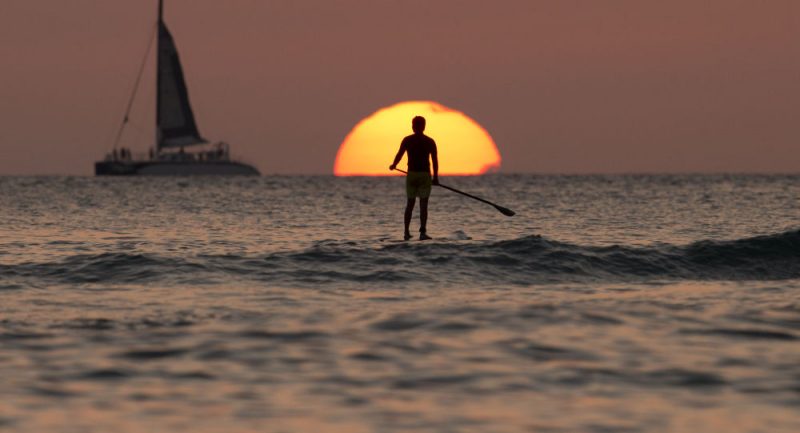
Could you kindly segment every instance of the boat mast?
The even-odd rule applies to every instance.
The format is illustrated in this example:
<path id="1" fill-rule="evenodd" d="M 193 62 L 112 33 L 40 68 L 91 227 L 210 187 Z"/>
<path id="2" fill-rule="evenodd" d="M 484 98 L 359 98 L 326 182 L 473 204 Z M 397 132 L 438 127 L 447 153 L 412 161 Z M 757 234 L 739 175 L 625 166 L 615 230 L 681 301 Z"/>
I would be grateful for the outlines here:
<path id="1" fill-rule="evenodd" d="M 158 30 L 157 29 L 158 34 L 156 56 L 156 120 L 155 125 L 156 137 L 155 144 L 156 152 L 160 151 L 161 137 L 161 130 L 159 122 L 160 116 L 160 98 L 162 82 L 161 81 L 160 67 L 161 49 L 162 51 L 161 42 L 161 36 L 163 25 L 163 0 L 159 0 L 158 7 L 158 20 L 157 24 Z"/>

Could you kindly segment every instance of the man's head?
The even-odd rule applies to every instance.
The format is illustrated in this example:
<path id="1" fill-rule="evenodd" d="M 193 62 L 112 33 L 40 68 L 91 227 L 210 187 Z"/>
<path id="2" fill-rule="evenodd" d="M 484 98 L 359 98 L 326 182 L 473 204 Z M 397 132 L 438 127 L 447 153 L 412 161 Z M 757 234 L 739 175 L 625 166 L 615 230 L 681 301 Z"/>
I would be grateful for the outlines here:
<path id="1" fill-rule="evenodd" d="M 426 121 L 424 117 L 421 116 L 417 116 L 412 119 L 412 128 L 415 133 L 423 133 L 425 129 L 426 125 Z"/>

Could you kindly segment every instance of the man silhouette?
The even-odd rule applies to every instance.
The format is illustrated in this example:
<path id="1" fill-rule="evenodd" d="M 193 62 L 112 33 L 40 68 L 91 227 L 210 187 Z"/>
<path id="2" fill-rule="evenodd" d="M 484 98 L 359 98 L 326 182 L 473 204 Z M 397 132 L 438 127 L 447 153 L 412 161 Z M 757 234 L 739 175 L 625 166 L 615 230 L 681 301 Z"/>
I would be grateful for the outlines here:
<path id="1" fill-rule="evenodd" d="M 412 119 L 412 129 L 414 133 L 404 138 L 401 143 L 398 152 L 389 168 L 393 171 L 402 158 L 404 153 L 408 152 L 408 167 L 406 179 L 407 202 L 404 217 L 404 239 L 408 241 L 411 237 L 409 229 L 411 219 L 417 196 L 420 198 L 420 240 L 432 239 L 426 234 L 426 227 L 428 212 L 428 201 L 430 196 L 432 185 L 438 185 L 438 162 L 437 149 L 435 141 L 423 133 L 426 125 L 425 119 L 419 115 Z M 433 176 L 431 179 L 430 163 L 431 159 L 433 163 Z"/>

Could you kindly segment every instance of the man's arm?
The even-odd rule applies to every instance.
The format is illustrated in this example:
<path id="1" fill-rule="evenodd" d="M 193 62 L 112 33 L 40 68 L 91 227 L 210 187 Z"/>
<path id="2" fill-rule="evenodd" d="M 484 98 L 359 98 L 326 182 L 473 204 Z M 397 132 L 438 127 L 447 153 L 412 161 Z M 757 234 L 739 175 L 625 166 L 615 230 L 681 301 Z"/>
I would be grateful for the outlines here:
<path id="1" fill-rule="evenodd" d="M 392 172 L 393 171 L 402 158 L 403 155 L 406 151 L 406 142 L 407 141 L 403 140 L 397 153 L 392 164 L 391 164 L 389 168 Z"/>
<path id="2" fill-rule="evenodd" d="M 433 168 L 433 177 L 432 182 L 435 186 L 439 184 L 438 177 L 438 172 L 439 168 L 438 163 L 438 153 L 436 143 L 432 140 L 431 156 Z"/>

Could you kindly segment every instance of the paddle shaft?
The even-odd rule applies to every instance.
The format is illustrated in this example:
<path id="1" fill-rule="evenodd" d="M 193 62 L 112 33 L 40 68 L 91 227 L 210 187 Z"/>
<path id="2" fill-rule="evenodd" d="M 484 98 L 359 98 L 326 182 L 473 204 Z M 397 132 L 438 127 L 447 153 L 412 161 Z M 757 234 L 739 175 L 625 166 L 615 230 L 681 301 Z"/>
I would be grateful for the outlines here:
<path id="1" fill-rule="evenodd" d="M 509 216 L 513 216 L 515 213 L 509 209 L 498 205 L 479 197 L 470 194 L 448 186 L 439 183 L 438 186 L 468 197 L 476 200 L 490 205 L 494 207 L 499 211 L 505 215 Z M 407 172 L 401 169 L 396 168 L 394 169 L 403 173 L 408 174 Z"/>

